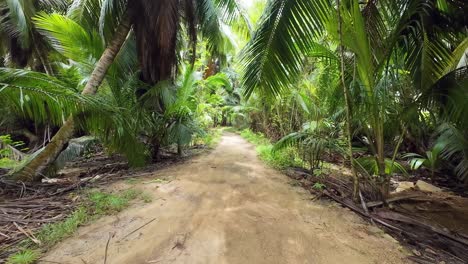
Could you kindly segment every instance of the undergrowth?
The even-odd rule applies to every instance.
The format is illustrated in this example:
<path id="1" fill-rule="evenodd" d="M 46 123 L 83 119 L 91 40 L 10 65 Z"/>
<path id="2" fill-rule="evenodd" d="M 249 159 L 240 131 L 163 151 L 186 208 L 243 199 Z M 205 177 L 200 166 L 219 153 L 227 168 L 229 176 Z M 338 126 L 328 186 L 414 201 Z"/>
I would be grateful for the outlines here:
<path id="1" fill-rule="evenodd" d="M 248 129 L 245 129 L 240 132 L 240 135 L 248 141 L 256 146 L 256 150 L 261 160 L 265 161 L 269 165 L 275 168 L 279 169 L 283 169 L 289 167 L 299 167 L 304 165 L 303 161 L 299 158 L 294 148 L 287 148 L 279 151 L 273 152 L 273 145 L 270 140 L 260 133 L 256 133 Z"/>
<path id="2" fill-rule="evenodd" d="M 145 202 L 150 202 L 152 197 L 135 189 L 129 189 L 117 194 L 107 193 L 96 190 L 87 191 L 84 195 L 85 199 L 81 205 L 69 216 L 65 220 L 55 223 L 44 225 L 36 235 L 38 241 L 26 240 L 21 243 L 22 250 L 8 258 L 7 264 L 28 264 L 35 263 L 40 257 L 40 253 L 49 249 L 64 239 L 73 235 L 79 227 L 84 225 L 102 216 L 118 213 L 129 206 L 131 201 L 139 198 Z"/>
<path id="3" fill-rule="evenodd" d="M 225 128 L 221 127 L 222 128 L 214 128 L 210 129 L 205 133 L 202 135 L 197 136 L 194 140 L 194 145 L 204 145 L 208 147 L 209 148 L 213 148 L 219 143 L 222 136 L 222 134 Z"/>
<path id="4" fill-rule="evenodd" d="M 36 263 L 39 258 L 40 258 L 40 254 L 39 252 L 34 250 L 26 249 L 12 256 L 8 259 L 6 263 L 9 264 L 31 264 Z"/>
<path id="5" fill-rule="evenodd" d="M 216 146 L 220 141 L 223 132 L 223 128 L 217 128 L 210 130 L 205 137 L 204 140 L 205 145 L 206 145 L 210 148 L 212 148 Z"/>

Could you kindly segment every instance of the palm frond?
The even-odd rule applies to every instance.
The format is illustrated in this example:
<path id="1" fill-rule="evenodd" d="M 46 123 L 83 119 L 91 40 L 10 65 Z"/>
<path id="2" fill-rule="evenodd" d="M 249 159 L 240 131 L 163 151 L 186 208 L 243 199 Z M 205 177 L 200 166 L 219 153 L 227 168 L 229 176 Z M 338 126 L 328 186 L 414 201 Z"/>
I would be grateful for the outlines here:
<path id="1" fill-rule="evenodd" d="M 8 105 L 18 113 L 41 123 L 51 122 L 60 126 L 66 117 L 80 109 L 79 103 L 85 102 L 87 99 L 77 94 L 73 87 L 68 87 L 67 84 L 53 77 L 40 73 L 23 70 L 19 70 L 4 68 L 0 68 L 0 100 L 3 105 Z"/>
<path id="2" fill-rule="evenodd" d="M 246 37 L 250 37 L 253 32 L 253 27 L 246 10 L 241 6 L 238 0 L 215 0 L 215 3 L 221 14 L 221 20 L 225 23 L 236 28 L 238 32 L 240 32 Z"/>
<path id="3" fill-rule="evenodd" d="M 103 44 L 99 35 L 96 31 L 89 31 L 71 19 L 57 13 L 48 14 L 41 12 L 34 18 L 34 22 L 39 32 L 45 36 L 49 40 L 53 47 L 65 57 L 87 66 L 89 72 L 91 72 L 95 62 L 101 55 L 104 49 Z"/>
<path id="4" fill-rule="evenodd" d="M 199 0 L 196 7 L 198 24 L 200 25 L 200 31 L 202 38 L 206 39 L 207 43 L 207 50 L 215 57 L 220 57 L 224 60 L 229 43 L 229 39 L 223 30 L 223 24 L 216 3 L 212 0 Z"/>
<path id="5" fill-rule="evenodd" d="M 68 9 L 66 16 L 68 17 L 85 28 L 90 29 L 88 30 L 99 32 L 99 21 L 101 13 L 101 7 L 102 1 L 98 0 L 73 0 Z"/>
<path id="6" fill-rule="evenodd" d="M 282 138 L 277 142 L 274 145 L 272 149 L 273 153 L 289 147 L 297 146 L 302 142 L 309 136 L 307 133 L 301 132 L 294 132 Z"/>
<path id="7" fill-rule="evenodd" d="M 306 55 L 315 42 L 315 37 L 322 33 L 326 22 L 332 15 L 331 11 L 333 10 L 330 2 L 325 0 L 312 1 L 302 0 L 275 0 L 270 1 L 262 17 L 257 30 L 243 52 L 242 58 L 243 66 L 243 85 L 245 88 L 245 95 L 250 96 L 255 89 L 259 89 L 266 94 L 276 95 L 295 81 L 302 69 L 304 64 L 303 60 Z"/>
<path id="8" fill-rule="evenodd" d="M 374 176 L 379 174 L 379 167 L 377 161 L 374 157 L 362 157 L 354 160 L 358 165 L 358 168 L 364 169 L 366 175 L 374 175 Z M 385 159 L 385 174 L 401 173 L 405 175 L 407 175 L 408 174 L 405 168 L 399 163 L 390 159 Z"/>
<path id="9" fill-rule="evenodd" d="M 111 40 L 124 15 L 127 11 L 127 6 L 128 0 L 102 0 L 100 12 L 99 23 L 99 31 L 102 37 L 108 42 Z"/>
<path id="10" fill-rule="evenodd" d="M 219 88 L 221 87 L 227 91 L 232 91 L 233 89 L 232 84 L 230 80 L 225 73 L 219 73 L 209 77 L 205 80 L 204 81 L 205 85 L 214 91 L 214 90 Z"/>
<path id="11" fill-rule="evenodd" d="M 38 8 L 39 10 L 43 10 L 61 12 L 65 12 L 69 3 L 68 2 L 67 0 L 39 0 L 38 3 Z"/>
<path id="12" fill-rule="evenodd" d="M 31 39 L 31 23 L 30 18 L 34 15 L 35 11 L 35 7 L 27 1 L 5 0 L 0 5 L 0 10 L 4 10 L 0 16 L 0 23 L 2 30 L 6 32 L 10 36 L 18 38 L 22 47 L 25 48 L 29 47 Z"/>
<path id="13" fill-rule="evenodd" d="M 443 123 L 445 124 L 440 125 L 436 131 L 439 136 L 437 140 L 438 144 L 440 144 L 444 147 L 441 154 L 444 159 L 451 160 L 455 165 L 455 172 L 458 177 L 466 182 L 468 179 L 468 142 L 466 133 L 466 129 L 465 132 L 448 123 Z"/>

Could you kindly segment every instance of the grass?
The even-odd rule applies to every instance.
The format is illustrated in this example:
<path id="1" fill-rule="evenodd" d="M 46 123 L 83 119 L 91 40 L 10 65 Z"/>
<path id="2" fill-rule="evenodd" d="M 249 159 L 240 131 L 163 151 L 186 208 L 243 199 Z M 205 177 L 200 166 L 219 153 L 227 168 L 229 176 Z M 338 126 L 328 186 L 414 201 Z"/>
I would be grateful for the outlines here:
<path id="1" fill-rule="evenodd" d="M 256 133 L 252 131 L 249 129 L 245 129 L 240 132 L 240 134 L 241 136 L 251 143 L 257 146 L 262 145 L 271 145 L 271 143 L 269 139 L 267 137 L 260 133 Z"/>
<path id="2" fill-rule="evenodd" d="M 162 184 L 166 184 L 170 182 L 169 180 L 162 178 L 164 179 L 158 178 L 156 178 L 149 181 L 143 183 L 145 184 L 158 183 Z"/>
<path id="3" fill-rule="evenodd" d="M 69 216 L 65 220 L 55 223 L 44 225 L 36 235 L 37 239 L 42 243 L 39 246 L 29 239 L 21 243 L 23 250 L 9 257 L 7 261 L 8 264 L 26 264 L 35 263 L 40 258 L 41 252 L 48 250 L 62 240 L 71 236 L 76 232 L 78 228 L 102 216 L 118 213 L 129 206 L 131 201 L 138 198 L 147 203 L 152 201 L 152 196 L 135 189 L 129 189 L 117 194 L 103 192 L 96 190 L 89 191 L 85 193 L 85 201 Z"/>
<path id="4" fill-rule="evenodd" d="M 265 161 L 268 165 L 278 169 L 283 169 L 289 167 L 303 166 L 303 161 L 299 159 L 295 149 L 291 148 L 287 148 L 276 152 L 272 152 L 273 145 L 269 139 L 262 134 L 253 132 L 249 129 L 245 129 L 240 132 L 240 135 L 248 141 L 256 146 L 256 150 L 261 160 Z"/>
<path id="5" fill-rule="evenodd" d="M 132 178 L 128 178 L 130 179 L 126 179 L 125 181 L 127 184 L 131 184 L 132 185 L 140 183 L 140 179 Z"/>
<path id="6" fill-rule="evenodd" d="M 235 127 L 225 127 L 223 131 L 234 133 L 238 133 L 239 131 L 240 130 Z"/>
<path id="7" fill-rule="evenodd" d="M 40 254 L 39 252 L 34 250 L 26 249 L 8 258 L 8 259 L 6 263 L 9 264 L 31 264 L 36 263 L 39 258 L 40 258 Z"/>
<path id="8" fill-rule="evenodd" d="M 130 201 L 136 199 L 139 195 L 139 191 L 134 189 L 130 189 L 125 191 L 121 194 L 110 194 L 97 191 L 90 192 L 88 197 L 92 205 L 88 210 L 92 209 L 91 213 L 98 216 L 111 214 L 119 212 L 128 207 Z"/>
<path id="9" fill-rule="evenodd" d="M 206 134 L 202 140 L 204 144 L 210 148 L 214 148 L 220 141 L 224 128 L 215 128 L 213 129 L 212 129 Z"/>
<path id="10" fill-rule="evenodd" d="M 151 195 L 147 193 L 143 193 L 139 195 L 141 196 L 140 197 L 143 202 L 148 203 L 152 202 L 153 199 Z"/>
<path id="11" fill-rule="evenodd" d="M 41 242 L 42 247 L 49 248 L 65 238 L 70 236 L 75 233 L 78 227 L 88 222 L 90 218 L 89 212 L 87 211 L 85 207 L 81 206 L 71 214 L 68 218 L 61 222 L 46 225 L 41 229 L 37 235 L 37 237 Z"/>

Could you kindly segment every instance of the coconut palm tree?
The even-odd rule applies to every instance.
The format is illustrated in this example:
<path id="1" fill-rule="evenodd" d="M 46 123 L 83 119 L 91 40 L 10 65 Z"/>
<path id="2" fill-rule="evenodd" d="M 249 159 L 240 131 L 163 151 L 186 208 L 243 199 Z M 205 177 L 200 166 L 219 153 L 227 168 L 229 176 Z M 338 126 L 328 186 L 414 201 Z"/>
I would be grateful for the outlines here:
<path id="1" fill-rule="evenodd" d="M 174 79 L 178 58 L 177 53 L 178 39 L 182 34 L 181 25 L 186 24 L 186 31 L 194 53 L 198 26 L 201 30 L 202 36 L 209 40 L 214 39 L 219 30 L 209 30 L 205 28 L 213 28 L 213 18 L 217 17 L 232 20 L 241 17 L 241 9 L 235 0 L 213 0 L 185 1 L 173 0 L 153 1 L 141 0 L 135 1 L 115 0 L 90 0 L 88 1 L 74 1 L 69 12 L 70 15 L 81 18 L 83 23 L 94 26 L 97 21 L 100 34 L 106 41 L 107 46 L 96 65 L 87 83 L 82 92 L 83 95 L 94 95 L 101 84 L 113 62 L 127 38 L 131 29 L 136 41 L 136 47 L 141 74 L 140 80 L 151 86 L 161 81 Z M 42 172 L 57 157 L 74 133 L 75 129 L 74 118 L 70 116 L 42 152 L 35 157 L 26 167 L 16 174 L 16 178 L 22 180 L 30 180 L 40 178 Z M 217 43 L 212 43 L 215 47 Z"/>

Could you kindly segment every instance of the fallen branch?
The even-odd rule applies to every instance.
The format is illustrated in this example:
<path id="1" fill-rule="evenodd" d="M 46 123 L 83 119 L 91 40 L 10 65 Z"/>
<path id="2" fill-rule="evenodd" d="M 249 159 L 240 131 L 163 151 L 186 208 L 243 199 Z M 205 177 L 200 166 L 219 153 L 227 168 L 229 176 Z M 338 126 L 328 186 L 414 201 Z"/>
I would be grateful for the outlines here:
<path id="1" fill-rule="evenodd" d="M 449 233 L 432 226 L 419 221 L 416 221 L 404 215 L 398 213 L 392 212 L 379 212 L 376 214 L 383 218 L 396 221 L 423 227 L 423 228 L 431 230 L 433 232 L 445 237 L 462 244 L 468 247 L 468 240 L 465 239 L 460 237 L 457 237 Z"/>
<path id="2" fill-rule="evenodd" d="M 11 237 L 7 235 L 2 233 L 1 231 L 0 234 L 1 235 L 9 239 L 11 239 Z"/>
<path id="3" fill-rule="evenodd" d="M 129 236 L 136 232 L 144 227 L 148 225 L 157 219 L 158 218 L 153 218 L 153 219 L 143 225 L 136 229 L 131 232 L 120 239 L 118 243 Z"/>
<path id="4" fill-rule="evenodd" d="M 343 205 L 362 216 L 369 218 L 373 220 L 378 223 L 382 224 L 382 225 L 394 230 L 401 232 L 403 232 L 403 230 L 388 223 L 380 219 L 375 217 L 370 214 L 367 214 L 363 211 L 362 211 L 352 203 L 348 203 L 343 200 L 338 198 L 326 191 L 324 191 L 324 194 L 328 197 L 339 203 Z"/>
<path id="5" fill-rule="evenodd" d="M 35 244 L 40 245 L 41 245 L 41 241 L 40 241 L 36 238 L 34 236 L 31 232 L 28 232 L 17 224 L 18 223 L 14 222 L 13 223 L 19 231 L 25 235 L 35 243 Z"/>
<path id="6" fill-rule="evenodd" d="M 107 264 L 108 249 L 110 242 L 111 239 L 115 236 L 115 232 L 113 233 L 109 233 L 109 237 L 107 241 L 105 249 L 105 253 L 104 264 Z"/>
<path id="7" fill-rule="evenodd" d="M 420 194 L 413 194 L 409 195 L 390 198 L 384 201 L 374 201 L 366 203 L 367 207 L 370 208 L 376 207 L 381 205 L 388 204 L 399 201 L 408 200 L 415 198 L 422 197 Z"/>

